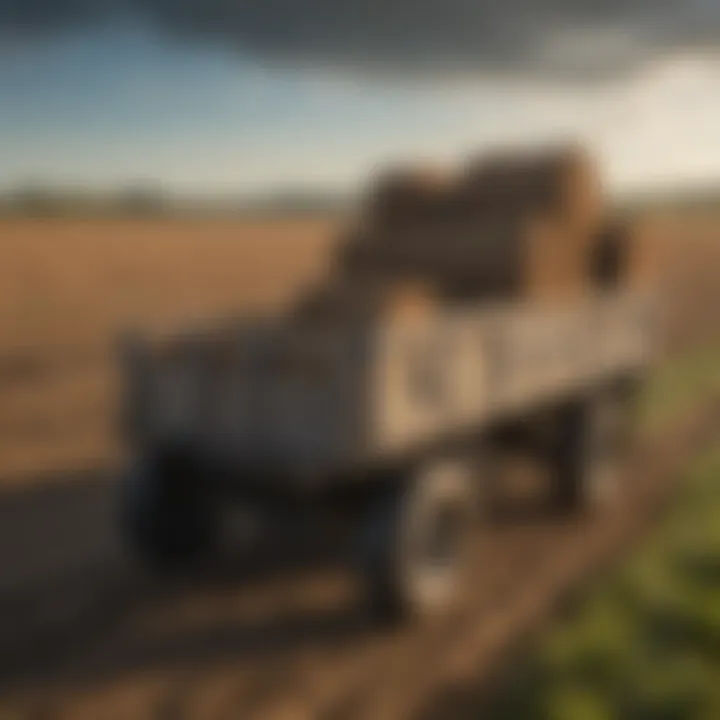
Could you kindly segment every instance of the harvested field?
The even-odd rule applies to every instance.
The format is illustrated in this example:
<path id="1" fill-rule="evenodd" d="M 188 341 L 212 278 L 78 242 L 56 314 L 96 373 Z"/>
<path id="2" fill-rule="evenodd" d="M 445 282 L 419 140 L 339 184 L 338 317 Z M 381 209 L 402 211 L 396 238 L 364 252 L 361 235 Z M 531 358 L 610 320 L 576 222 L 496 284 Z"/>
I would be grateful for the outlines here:
<path id="1" fill-rule="evenodd" d="M 117 334 L 129 326 L 148 328 L 259 308 L 275 308 L 324 269 L 328 246 L 334 236 L 332 223 L 321 221 L 242 222 L 219 220 L 190 221 L 0 220 L 0 469 L 0 477 L 13 478 L 97 463 L 113 455 L 111 423 L 114 385 L 112 355 Z"/>
<path id="2" fill-rule="evenodd" d="M 114 457 L 113 425 L 114 391 L 113 344 L 118 333 L 129 325 L 150 327 L 259 308 L 277 307 L 326 270 L 329 251 L 338 234 L 338 224 L 329 221 L 135 220 L 0 220 L 0 477 L 5 482 L 29 482 L 30 476 L 94 466 Z M 659 266 L 669 316 L 670 342 L 679 348 L 715 330 L 715 308 L 720 307 L 720 220 L 713 218 L 673 218 L 657 216 L 650 221 L 647 263 Z"/>

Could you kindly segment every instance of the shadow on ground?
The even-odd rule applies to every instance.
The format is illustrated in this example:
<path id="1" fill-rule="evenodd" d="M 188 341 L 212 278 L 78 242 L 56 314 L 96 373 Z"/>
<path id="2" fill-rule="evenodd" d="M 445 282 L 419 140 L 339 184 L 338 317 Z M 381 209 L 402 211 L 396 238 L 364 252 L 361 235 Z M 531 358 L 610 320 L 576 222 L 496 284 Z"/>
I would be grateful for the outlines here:
<path id="1" fill-rule="evenodd" d="M 0 686 L 6 690 L 42 681 L 85 682 L 147 667 L 210 663 L 230 657 L 284 654 L 294 647 L 330 643 L 368 631 L 370 626 L 352 599 L 352 584 L 342 571 L 346 544 L 324 538 L 309 524 L 283 522 L 270 533 L 256 526 L 240 540 L 231 537 L 211 565 L 192 569 L 185 577 L 150 574 L 125 551 L 119 539 L 115 519 L 115 486 L 108 473 L 96 471 L 72 474 L 10 491 L 0 498 Z M 295 608 L 288 607 L 288 592 L 292 592 Z"/>

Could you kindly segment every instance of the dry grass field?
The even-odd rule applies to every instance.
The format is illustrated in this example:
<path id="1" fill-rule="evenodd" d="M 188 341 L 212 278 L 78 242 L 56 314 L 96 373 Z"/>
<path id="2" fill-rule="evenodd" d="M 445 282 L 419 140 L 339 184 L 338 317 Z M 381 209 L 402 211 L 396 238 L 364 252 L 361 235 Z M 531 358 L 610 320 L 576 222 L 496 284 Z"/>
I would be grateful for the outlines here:
<path id="1" fill-rule="evenodd" d="M 152 327 L 258 308 L 277 307 L 322 269 L 334 234 L 330 221 L 289 221 L 163 220 L 154 221 L 84 220 L 5 220 L 0 222 L 0 477 L 10 478 L 77 467 L 105 460 L 112 452 L 113 347 L 118 333 L 129 326 Z"/>
<path id="2" fill-rule="evenodd" d="M 119 332 L 129 326 L 151 327 L 280 305 L 322 271 L 338 229 L 330 220 L 144 220 L 0 219 L 0 477 L 6 483 L 42 478 L 44 473 L 71 470 L 104 462 L 113 456 L 113 343 Z M 674 341 L 683 344 L 712 328 L 720 299 L 720 217 L 666 217 L 658 215 L 649 220 L 653 260 L 660 267 Z"/>

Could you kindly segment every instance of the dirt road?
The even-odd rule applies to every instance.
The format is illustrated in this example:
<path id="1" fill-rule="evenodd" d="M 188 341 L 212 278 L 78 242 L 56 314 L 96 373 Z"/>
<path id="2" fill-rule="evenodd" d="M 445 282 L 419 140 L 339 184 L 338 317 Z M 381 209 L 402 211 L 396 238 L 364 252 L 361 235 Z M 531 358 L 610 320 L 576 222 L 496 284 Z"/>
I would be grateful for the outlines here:
<path id="1" fill-rule="evenodd" d="M 88 477 L 15 496 L 0 506 L 0 716 L 43 718 L 131 719 L 150 718 L 347 718 L 458 717 L 469 687 L 473 694 L 502 667 L 503 654 L 551 611 L 582 578 L 592 573 L 654 515 L 686 460 L 720 434 L 720 403 L 716 399 L 685 421 L 641 446 L 631 477 L 633 487 L 629 504 L 608 517 L 558 522 L 527 507 L 495 520 L 477 545 L 475 584 L 453 616 L 435 626 L 385 631 L 374 629 L 361 610 L 353 577 L 343 567 L 343 544 L 329 542 L 311 527 L 283 527 L 283 538 L 270 537 L 241 519 L 234 526 L 235 534 L 217 565 L 183 581 L 148 577 L 126 557 L 113 529 L 113 484 L 106 478 Z"/>

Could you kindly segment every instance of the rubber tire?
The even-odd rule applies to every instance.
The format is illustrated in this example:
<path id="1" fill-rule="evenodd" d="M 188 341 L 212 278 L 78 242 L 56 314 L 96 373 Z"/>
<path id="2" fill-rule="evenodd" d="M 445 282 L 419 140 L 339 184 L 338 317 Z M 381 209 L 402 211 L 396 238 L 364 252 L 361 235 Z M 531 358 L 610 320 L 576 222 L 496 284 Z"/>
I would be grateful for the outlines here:
<path id="1" fill-rule="evenodd" d="M 120 483 L 120 529 L 124 539 L 136 556 L 156 569 L 176 569 L 207 557 L 215 546 L 216 516 L 209 494 L 202 487 L 200 473 L 190 458 L 169 460 L 157 458 L 138 461 L 125 473 Z"/>
<path id="2" fill-rule="evenodd" d="M 477 516 L 472 467 L 463 463 L 446 461 L 430 464 L 398 481 L 397 488 L 382 493 L 370 504 L 361 520 L 357 540 L 357 554 L 360 571 L 363 577 L 369 609 L 376 621 L 393 623 L 403 619 L 425 619 L 446 615 L 459 594 L 469 558 L 470 535 Z M 427 558 L 416 547 L 429 538 L 442 510 L 451 509 L 452 532 L 457 532 L 456 549 L 442 569 L 430 568 Z"/>

